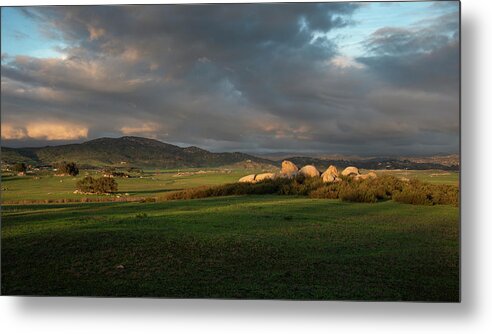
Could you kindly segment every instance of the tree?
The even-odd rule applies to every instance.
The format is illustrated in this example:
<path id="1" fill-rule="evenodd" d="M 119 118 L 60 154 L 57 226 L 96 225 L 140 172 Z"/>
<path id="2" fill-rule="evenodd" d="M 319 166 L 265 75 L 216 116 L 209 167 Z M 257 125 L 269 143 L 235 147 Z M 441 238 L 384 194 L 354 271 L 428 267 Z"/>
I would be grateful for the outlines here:
<path id="1" fill-rule="evenodd" d="M 117 186 L 117 182 L 112 178 L 104 177 L 100 177 L 102 178 L 96 179 L 95 185 L 95 189 L 96 193 L 111 193 L 116 192 L 118 188 Z"/>
<path id="2" fill-rule="evenodd" d="M 94 184 L 95 186 L 95 179 L 93 178 L 94 177 L 88 176 L 80 180 L 76 183 L 76 186 L 77 190 L 78 190 L 85 193 L 95 193 L 95 189 Z"/>
<path id="3" fill-rule="evenodd" d="M 76 176 L 79 174 L 79 170 L 77 166 L 74 162 L 70 162 L 68 163 L 64 161 L 65 162 L 58 163 L 56 166 L 56 167 L 61 174 L 67 174 L 72 176 Z"/>
<path id="4" fill-rule="evenodd" d="M 13 167 L 13 171 L 14 171 L 18 173 L 25 173 L 27 171 L 27 167 L 25 163 L 21 162 L 23 163 L 16 163 Z"/>
<path id="5" fill-rule="evenodd" d="M 99 194 L 112 193 L 117 191 L 118 187 L 116 182 L 113 178 L 103 177 L 99 178 L 95 178 L 88 176 L 83 179 L 77 182 L 76 186 L 79 191 L 86 193 L 94 193 Z"/>

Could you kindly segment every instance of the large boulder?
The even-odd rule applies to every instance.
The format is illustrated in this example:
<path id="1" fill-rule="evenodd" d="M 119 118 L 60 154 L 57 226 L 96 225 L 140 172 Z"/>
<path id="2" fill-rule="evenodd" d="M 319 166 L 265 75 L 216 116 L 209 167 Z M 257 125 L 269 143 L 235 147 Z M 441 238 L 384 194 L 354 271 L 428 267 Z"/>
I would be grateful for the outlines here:
<path id="1" fill-rule="evenodd" d="M 307 177 L 319 177 L 320 175 L 320 173 L 315 166 L 311 165 L 306 165 L 299 170 L 299 174 L 304 176 Z"/>
<path id="2" fill-rule="evenodd" d="M 256 175 L 255 180 L 257 182 L 263 181 L 264 180 L 273 179 L 275 178 L 275 174 L 273 173 L 264 173 Z"/>
<path id="3" fill-rule="evenodd" d="M 326 172 L 321 175 L 321 176 L 324 183 L 329 183 L 336 182 L 334 181 L 338 178 L 335 175 L 327 172 Z"/>
<path id="4" fill-rule="evenodd" d="M 336 167 L 332 165 L 331 164 L 323 174 L 327 173 L 330 174 L 337 176 L 339 176 L 339 173 Z"/>
<path id="5" fill-rule="evenodd" d="M 357 180 L 361 180 L 372 179 L 377 178 L 377 174 L 374 172 L 368 172 L 370 173 L 355 175 L 355 179 Z"/>
<path id="6" fill-rule="evenodd" d="M 324 183 L 328 183 L 335 182 L 339 180 L 338 175 L 339 175 L 338 171 L 336 167 L 332 165 L 330 165 L 327 169 L 321 176 Z"/>
<path id="7" fill-rule="evenodd" d="M 364 180 L 368 178 L 370 176 L 367 174 L 357 174 L 359 175 L 350 174 L 355 177 L 353 178 L 356 180 Z"/>
<path id="8" fill-rule="evenodd" d="M 345 176 L 350 176 L 355 175 L 355 176 L 360 174 L 358 168 L 353 166 L 351 166 L 346 168 L 342 171 L 342 175 Z"/>
<path id="9" fill-rule="evenodd" d="M 295 175 L 298 171 L 299 170 L 297 166 L 293 163 L 287 160 L 283 160 L 282 163 L 281 174 L 288 175 L 288 176 Z"/>
<path id="10" fill-rule="evenodd" d="M 248 175 L 241 178 L 239 180 L 240 183 L 253 183 L 257 182 L 255 180 L 256 175 L 254 174 L 250 174 L 252 175 Z"/>

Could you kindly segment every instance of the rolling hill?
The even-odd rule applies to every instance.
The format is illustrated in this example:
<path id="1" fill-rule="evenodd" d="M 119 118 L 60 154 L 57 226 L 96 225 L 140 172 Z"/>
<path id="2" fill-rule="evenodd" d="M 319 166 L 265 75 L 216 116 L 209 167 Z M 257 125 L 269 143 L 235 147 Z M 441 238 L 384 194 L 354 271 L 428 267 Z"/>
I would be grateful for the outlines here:
<path id="1" fill-rule="evenodd" d="M 9 163 L 24 162 L 36 165 L 51 164 L 62 161 L 73 161 L 82 166 L 103 166 L 114 165 L 169 168 L 200 167 L 211 167 L 227 165 L 249 160 L 257 163 L 268 164 L 273 164 L 272 161 L 237 152 L 229 153 L 213 153 L 193 146 L 184 148 L 161 142 L 157 140 L 138 137 L 125 136 L 120 138 L 101 138 L 78 144 L 74 144 L 33 148 L 2 148 L 1 163 Z"/>
<path id="2" fill-rule="evenodd" d="M 279 167 L 281 160 L 263 158 L 239 152 L 225 153 L 215 153 L 193 146 L 183 148 L 178 146 L 161 142 L 157 140 L 138 137 L 126 136 L 118 138 L 101 138 L 88 141 L 84 143 L 30 148 L 14 148 L 2 147 L 1 156 L 2 163 L 8 164 L 23 162 L 34 165 L 49 165 L 62 161 L 72 161 L 83 167 L 112 166 L 121 166 L 172 168 L 213 167 L 226 166 L 247 169 L 271 166 Z M 300 167 L 311 163 L 323 171 L 330 165 L 334 165 L 340 168 L 344 168 L 351 165 L 366 169 L 411 169 L 424 170 L 428 169 L 459 170 L 459 163 L 444 163 L 433 157 L 428 157 L 417 161 L 406 158 L 386 158 L 354 159 L 350 157 L 337 159 L 333 159 L 299 156 L 286 158 Z"/>
<path id="3" fill-rule="evenodd" d="M 312 157 L 292 157 L 288 159 L 298 166 L 303 166 L 309 164 L 315 165 L 320 170 L 325 170 L 329 165 L 334 165 L 340 168 L 344 168 L 350 166 L 357 166 L 358 168 L 374 170 L 381 170 L 385 169 L 388 170 L 405 169 L 412 170 L 429 170 L 433 169 L 440 170 L 449 170 L 456 171 L 460 170 L 459 163 L 450 165 L 441 163 L 427 161 L 423 162 L 418 162 L 403 158 L 389 158 L 383 157 L 357 160 L 341 159 L 337 160 L 316 158 Z"/>

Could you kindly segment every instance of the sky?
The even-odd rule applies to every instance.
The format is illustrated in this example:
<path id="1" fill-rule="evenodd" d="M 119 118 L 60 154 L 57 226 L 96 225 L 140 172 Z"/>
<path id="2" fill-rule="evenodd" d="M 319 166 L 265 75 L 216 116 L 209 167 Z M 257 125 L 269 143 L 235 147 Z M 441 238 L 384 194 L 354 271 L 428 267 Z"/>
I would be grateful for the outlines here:
<path id="1" fill-rule="evenodd" d="M 212 5 L 3 7 L 1 13 L 1 146 L 19 147 L 52 145 L 81 142 L 102 137 L 143 136 L 182 146 L 196 146 L 216 152 L 239 151 L 252 153 L 295 152 L 332 154 L 381 155 L 425 155 L 459 153 L 459 3 L 451 1 L 429 2 L 370 2 Z"/>

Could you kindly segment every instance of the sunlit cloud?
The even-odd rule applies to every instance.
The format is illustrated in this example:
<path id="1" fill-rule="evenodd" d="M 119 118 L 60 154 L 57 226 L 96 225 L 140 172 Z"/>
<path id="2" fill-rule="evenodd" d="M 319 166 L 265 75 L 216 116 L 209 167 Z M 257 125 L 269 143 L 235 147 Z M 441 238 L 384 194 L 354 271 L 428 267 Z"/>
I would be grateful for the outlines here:
<path id="1" fill-rule="evenodd" d="M 10 124 L 2 123 L 1 126 L 1 138 L 3 139 L 12 140 L 23 139 L 27 137 L 27 133 L 25 129 L 21 127 L 16 127 Z"/>
<path id="2" fill-rule="evenodd" d="M 72 123 L 64 122 L 47 122 L 36 122 L 30 123 L 26 125 L 26 130 L 27 136 L 34 139 L 57 140 L 74 140 L 83 138 L 87 138 L 88 134 L 88 128 L 84 126 Z"/>

